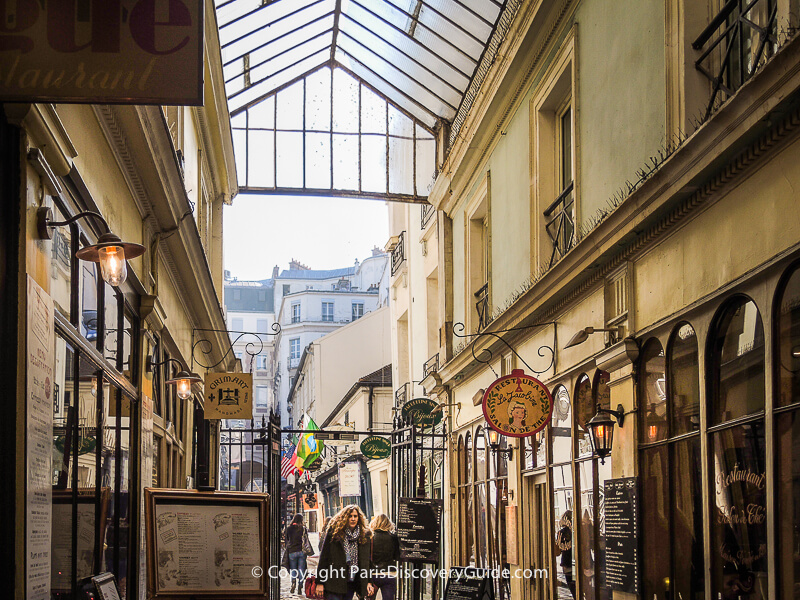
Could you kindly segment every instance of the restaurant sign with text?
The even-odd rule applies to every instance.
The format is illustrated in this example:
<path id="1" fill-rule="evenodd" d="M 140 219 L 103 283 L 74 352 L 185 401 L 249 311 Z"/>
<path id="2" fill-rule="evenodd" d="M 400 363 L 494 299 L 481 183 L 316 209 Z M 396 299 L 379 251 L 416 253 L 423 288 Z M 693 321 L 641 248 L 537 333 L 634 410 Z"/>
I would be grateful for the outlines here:
<path id="1" fill-rule="evenodd" d="M 0 97 L 1 101 L 183 105 L 203 105 L 203 0 L 63 0 L 44 2 L 40 0 L 18 0 L 14 2 L 0 2 Z"/>
<path id="2" fill-rule="evenodd" d="M 205 376 L 205 402 L 204 413 L 205 419 L 252 419 L 252 373 L 210 373 Z"/>
<path id="3" fill-rule="evenodd" d="M 504 435 L 514 437 L 525 437 L 530 436 L 543 429 L 550 420 L 553 408 L 553 400 L 550 392 L 544 384 L 535 378 L 525 374 L 522 370 L 516 369 L 509 375 L 497 379 L 485 391 L 482 405 L 485 418 L 492 428 Z"/>

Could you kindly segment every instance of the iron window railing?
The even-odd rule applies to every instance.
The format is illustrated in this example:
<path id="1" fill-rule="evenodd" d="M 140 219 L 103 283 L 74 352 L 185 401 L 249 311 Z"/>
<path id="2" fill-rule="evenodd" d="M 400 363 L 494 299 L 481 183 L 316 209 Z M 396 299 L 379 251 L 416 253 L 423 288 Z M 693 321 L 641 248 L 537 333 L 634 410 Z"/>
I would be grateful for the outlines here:
<path id="1" fill-rule="evenodd" d="M 439 354 L 437 353 L 430 358 L 424 363 L 423 368 L 423 379 L 429 375 L 438 371 L 439 367 Z"/>
<path id="2" fill-rule="evenodd" d="M 430 204 L 421 204 L 421 219 L 420 228 L 424 229 L 430 220 L 431 216 L 435 213 L 434 207 Z"/>
<path id="3" fill-rule="evenodd" d="M 392 251 L 391 262 L 392 266 L 391 273 L 394 276 L 405 259 L 404 246 L 404 238 L 405 230 L 399 234 L 397 244 Z"/>
<path id="4" fill-rule="evenodd" d="M 477 300 L 475 305 L 478 313 L 478 329 L 481 330 L 485 328 L 490 321 L 489 309 L 488 282 L 482 286 L 474 295 Z"/>
<path id="5" fill-rule="evenodd" d="M 408 394 L 407 395 L 408 382 L 399 388 L 395 392 L 395 403 L 397 407 L 401 407 L 406 403 Z"/>
<path id="6" fill-rule="evenodd" d="M 727 97 L 731 96 L 776 52 L 778 44 L 776 26 L 777 0 L 728 0 L 722 8 L 691 46 L 696 50 L 704 50 L 695 63 L 696 68 L 712 82 L 711 97 L 707 106 L 704 119 L 713 111 L 721 91 Z"/>
<path id="7" fill-rule="evenodd" d="M 546 230 L 552 242 L 553 246 L 549 266 L 551 266 L 567 253 L 574 245 L 575 232 L 574 211 L 574 181 L 571 181 L 564 190 L 543 213 L 546 220 Z"/>

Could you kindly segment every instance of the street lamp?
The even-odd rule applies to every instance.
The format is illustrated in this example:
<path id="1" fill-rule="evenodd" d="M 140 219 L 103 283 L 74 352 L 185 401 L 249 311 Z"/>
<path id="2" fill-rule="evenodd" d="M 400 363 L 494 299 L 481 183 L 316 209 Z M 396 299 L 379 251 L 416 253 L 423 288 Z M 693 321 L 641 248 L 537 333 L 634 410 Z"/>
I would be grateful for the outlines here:
<path id="1" fill-rule="evenodd" d="M 606 456 L 610 455 L 613 443 L 614 426 L 615 422 L 611 419 L 609 415 L 614 416 L 622 429 L 624 418 L 624 410 L 622 404 L 618 405 L 617 410 L 603 409 L 598 402 L 597 407 L 597 413 L 587 424 L 590 434 L 590 440 L 593 452 L 598 456 L 603 464 Z"/>
<path id="2" fill-rule="evenodd" d="M 507 454 L 509 460 L 511 460 L 514 447 L 500 448 L 500 432 L 494 429 L 487 423 L 484 430 L 487 432 L 488 441 L 490 449 L 495 453 L 499 455 L 503 454 Z"/>
<path id="3" fill-rule="evenodd" d="M 623 331 L 623 326 L 612 328 L 600 328 L 586 327 L 578 331 L 567 343 L 563 348 L 566 349 L 580 344 L 586 341 L 591 334 L 598 332 L 610 332 L 615 335 L 612 341 L 617 341 L 621 338 Z"/>
<path id="4" fill-rule="evenodd" d="M 128 242 L 123 242 L 119 237 L 112 233 L 106 221 L 99 213 L 92 211 L 83 211 L 64 221 L 58 222 L 52 222 L 53 214 L 49 207 L 41 207 L 38 211 L 38 231 L 41 239 L 52 239 L 50 229 L 55 227 L 68 225 L 84 217 L 91 216 L 101 222 L 107 231 L 98 238 L 97 243 L 78 250 L 75 255 L 78 259 L 90 262 L 99 263 L 102 278 L 110 285 L 117 287 L 125 281 L 127 276 L 127 260 L 141 256 L 145 250 L 144 245 Z"/>
<path id="5" fill-rule="evenodd" d="M 181 363 L 176 359 L 170 357 L 161 362 L 153 362 L 152 357 L 148 357 L 146 365 L 146 369 L 149 373 L 153 368 L 172 362 L 177 363 L 182 369 L 176 376 L 164 383 L 167 385 L 175 385 L 178 397 L 183 400 L 188 400 L 191 396 L 191 384 L 203 382 L 202 378 L 197 373 L 190 373 L 183 369 Z"/>

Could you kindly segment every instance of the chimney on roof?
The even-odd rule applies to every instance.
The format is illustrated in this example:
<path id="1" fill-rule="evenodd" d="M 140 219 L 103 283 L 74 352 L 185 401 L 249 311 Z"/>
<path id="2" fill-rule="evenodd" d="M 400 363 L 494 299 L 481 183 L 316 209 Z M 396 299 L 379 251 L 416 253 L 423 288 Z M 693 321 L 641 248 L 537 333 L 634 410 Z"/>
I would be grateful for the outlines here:
<path id="1" fill-rule="evenodd" d="M 224 280 L 226 280 L 226 281 L 231 279 L 231 271 L 229 270 L 224 270 Z"/>
<path id="2" fill-rule="evenodd" d="M 309 267 L 298 261 L 294 259 L 292 259 L 289 264 L 290 268 L 290 270 L 310 270 Z"/>
<path id="3" fill-rule="evenodd" d="M 376 246 L 374 246 L 372 250 L 372 255 L 373 257 L 380 256 L 384 254 L 383 250 Z"/>
<path id="4" fill-rule="evenodd" d="M 272 272 L 272 278 L 275 279 L 279 276 L 279 266 L 277 265 L 275 265 Z"/>

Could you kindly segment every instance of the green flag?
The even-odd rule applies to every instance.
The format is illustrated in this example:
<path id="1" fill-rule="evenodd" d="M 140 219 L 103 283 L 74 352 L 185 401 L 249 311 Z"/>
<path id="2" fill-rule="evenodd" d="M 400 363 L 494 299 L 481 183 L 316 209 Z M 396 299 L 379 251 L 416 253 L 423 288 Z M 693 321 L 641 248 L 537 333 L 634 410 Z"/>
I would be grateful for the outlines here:
<path id="1" fill-rule="evenodd" d="M 306 468 L 314 462 L 320 455 L 324 447 L 324 442 L 316 440 L 313 433 L 304 433 L 301 436 L 297 446 L 297 461 L 295 464 L 300 468 Z M 305 415 L 304 423 L 306 422 L 303 428 L 308 431 L 316 431 L 320 429 L 309 415 Z"/>

